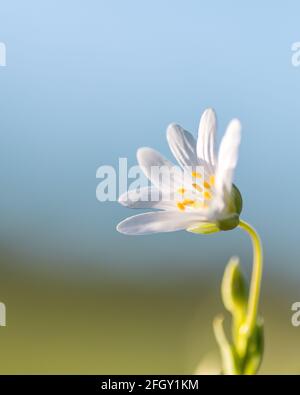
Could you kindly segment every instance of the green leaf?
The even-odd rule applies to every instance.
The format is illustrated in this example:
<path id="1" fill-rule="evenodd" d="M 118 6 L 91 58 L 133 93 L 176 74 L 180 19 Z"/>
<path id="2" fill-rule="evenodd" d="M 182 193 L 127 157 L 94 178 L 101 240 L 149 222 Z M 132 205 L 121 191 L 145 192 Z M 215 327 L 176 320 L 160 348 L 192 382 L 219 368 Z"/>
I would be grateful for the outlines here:
<path id="1" fill-rule="evenodd" d="M 235 318 L 242 319 L 246 312 L 247 306 L 247 288 L 246 283 L 240 269 L 239 260 L 237 257 L 232 257 L 229 262 L 225 270 L 223 277 L 221 289 L 222 297 L 223 302 L 226 308 Z"/>
<path id="2" fill-rule="evenodd" d="M 252 335 L 248 341 L 248 345 L 245 365 L 244 366 L 244 373 L 249 375 L 255 374 L 258 370 L 260 366 L 262 360 L 264 348 L 264 336 L 263 319 L 259 316 L 256 326 Z"/>
<path id="3" fill-rule="evenodd" d="M 246 318 L 248 301 L 247 298 L 247 286 L 240 269 L 239 260 L 237 257 L 232 257 L 226 267 L 222 282 L 221 290 L 223 302 L 226 308 L 232 315 L 232 337 L 235 347 L 237 353 L 242 360 L 245 356 L 248 343 L 248 337 L 241 333 L 241 328 Z"/>
<path id="4" fill-rule="evenodd" d="M 216 339 L 220 349 L 222 360 L 222 373 L 228 375 L 240 374 L 240 370 L 238 361 L 238 357 L 236 353 L 233 345 L 229 343 L 226 337 L 223 326 L 223 322 L 224 320 L 222 316 L 217 316 L 213 322 L 213 327 Z"/>

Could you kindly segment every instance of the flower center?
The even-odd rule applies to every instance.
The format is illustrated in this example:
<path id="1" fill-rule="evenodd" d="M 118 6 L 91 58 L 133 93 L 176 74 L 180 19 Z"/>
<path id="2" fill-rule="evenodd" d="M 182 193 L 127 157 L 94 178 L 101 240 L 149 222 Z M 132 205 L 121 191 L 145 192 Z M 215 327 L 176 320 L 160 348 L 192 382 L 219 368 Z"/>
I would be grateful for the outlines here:
<path id="1" fill-rule="evenodd" d="M 213 191 L 215 180 L 214 175 L 210 175 L 207 179 L 203 179 L 202 175 L 200 173 L 193 171 L 192 174 L 192 181 L 191 188 L 182 186 L 176 190 L 181 197 L 181 199 L 176 202 L 176 206 L 180 211 L 184 211 L 188 208 L 207 208 L 213 196 Z"/>

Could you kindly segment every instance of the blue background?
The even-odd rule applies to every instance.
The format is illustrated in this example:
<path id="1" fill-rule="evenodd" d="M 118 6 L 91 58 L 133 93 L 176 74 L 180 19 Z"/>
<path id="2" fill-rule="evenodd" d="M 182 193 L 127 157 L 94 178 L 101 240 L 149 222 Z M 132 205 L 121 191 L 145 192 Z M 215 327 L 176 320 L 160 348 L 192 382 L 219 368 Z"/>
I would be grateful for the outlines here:
<path id="1" fill-rule="evenodd" d="M 149 2 L 129 1 L 75 1 L 21 2 L 9 1 L 1 4 L 1 40 L 7 45 L 7 67 L 0 70 L 1 144 L 1 239 L 20 247 L 51 253 L 54 247 L 58 254 L 75 254 L 81 257 L 105 255 L 110 261 L 121 250 L 139 249 L 139 245 L 159 244 L 165 253 L 170 242 L 177 257 L 188 243 L 190 254 L 196 254 L 192 244 L 199 243 L 204 257 L 211 251 L 210 240 L 187 240 L 180 234 L 156 236 L 138 241 L 116 234 L 114 224 L 130 213 L 114 204 L 100 204 L 95 200 L 96 168 L 103 164 L 117 165 L 118 156 L 126 156 L 134 162 L 137 147 L 148 145 L 169 154 L 165 138 L 165 127 L 172 121 L 180 122 L 185 128 L 196 133 L 200 114 L 207 106 L 214 106 L 218 115 L 220 136 L 230 118 L 239 117 L 243 125 L 243 138 L 239 166 L 236 179 L 244 198 L 244 217 L 258 227 L 268 249 L 278 257 L 292 253 L 299 257 L 298 231 L 299 213 L 298 149 L 300 140 L 298 128 L 300 69 L 291 65 L 291 44 L 300 40 L 298 1 L 288 1 L 280 6 L 273 2 L 245 2 L 153 1 Z M 290 270 L 297 269 L 297 262 L 291 257 Z M 221 236 L 230 240 L 233 252 L 235 236 Z M 281 266 L 278 258 L 271 266 Z M 111 251 L 110 243 L 120 246 Z M 173 240 L 181 240 L 180 244 L 173 244 Z"/>

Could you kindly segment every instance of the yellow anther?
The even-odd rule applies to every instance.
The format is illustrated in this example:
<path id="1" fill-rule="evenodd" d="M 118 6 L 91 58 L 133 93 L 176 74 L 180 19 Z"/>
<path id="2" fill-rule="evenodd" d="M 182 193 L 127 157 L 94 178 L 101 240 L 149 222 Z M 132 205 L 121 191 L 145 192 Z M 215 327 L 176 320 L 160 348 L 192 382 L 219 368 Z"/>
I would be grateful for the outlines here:
<path id="1" fill-rule="evenodd" d="M 209 179 L 210 184 L 213 186 L 214 186 L 215 182 L 215 176 L 213 175 L 211 175 Z"/>
<path id="2" fill-rule="evenodd" d="M 202 189 L 198 184 L 194 183 L 192 185 L 198 192 L 202 192 Z"/>
<path id="3" fill-rule="evenodd" d="M 209 183 L 206 181 L 204 181 L 204 186 L 206 189 L 210 189 L 211 187 L 210 183 Z"/>
<path id="4" fill-rule="evenodd" d="M 184 199 L 182 203 L 184 206 L 188 206 L 193 205 L 195 201 L 190 199 Z"/>
<path id="5" fill-rule="evenodd" d="M 177 192 L 182 195 L 184 195 L 185 191 L 186 192 L 185 188 L 181 187 L 180 187 Z"/>
<path id="6" fill-rule="evenodd" d="M 182 202 L 178 202 L 177 205 L 177 206 L 180 211 L 184 211 L 185 210 L 185 206 Z"/>
<path id="7" fill-rule="evenodd" d="M 192 172 L 192 177 L 195 178 L 200 178 L 203 176 L 201 174 L 195 171 Z"/>
<path id="8" fill-rule="evenodd" d="M 208 191 L 205 191 L 203 194 L 204 199 L 208 199 L 207 200 L 211 199 L 212 196 L 211 195 Z"/>

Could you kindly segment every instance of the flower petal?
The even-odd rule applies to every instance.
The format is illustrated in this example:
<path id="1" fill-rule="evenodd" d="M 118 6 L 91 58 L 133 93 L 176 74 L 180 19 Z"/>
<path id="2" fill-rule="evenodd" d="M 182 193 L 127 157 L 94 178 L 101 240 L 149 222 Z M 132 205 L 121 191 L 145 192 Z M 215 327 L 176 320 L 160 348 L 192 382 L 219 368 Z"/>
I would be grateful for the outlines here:
<path id="1" fill-rule="evenodd" d="M 237 164 L 238 156 L 238 152 L 241 139 L 241 125 L 239 120 L 235 119 L 230 122 L 230 123 L 221 142 L 219 150 L 217 168 L 215 182 L 215 188 L 218 195 L 223 199 L 225 198 L 225 194 L 228 193 L 229 194 L 231 190 L 233 180 L 234 170 Z"/>
<path id="2" fill-rule="evenodd" d="M 205 110 L 200 120 L 199 128 L 198 132 L 197 149 L 197 153 L 199 158 L 205 161 L 213 168 L 216 162 L 215 153 L 215 146 L 216 126 L 217 122 L 216 121 L 216 116 L 214 110 L 209 108 L 210 109 Z"/>
<path id="3" fill-rule="evenodd" d="M 130 217 L 124 220 L 118 224 L 117 229 L 121 233 L 129 235 L 139 235 L 163 232 L 169 232 L 174 231 L 183 230 L 191 226 L 200 222 L 205 219 L 198 213 L 194 212 L 185 213 L 168 211 L 159 211 L 157 212 L 151 212 L 145 213 Z"/>
<path id="4" fill-rule="evenodd" d="M 179 166 L 176 166 L 166 159 L 158 152 L 150 148 L 145 147 L 141 148 L 137 151 L 137 159 L 140 166 L 147 178 L 153 183 L 156 188 L 165 192 L 173 193 L 176 189 L 181 186 L 184 178 L 184 175 L 182 171 Z"/>
<path id="5" fill-rule="evenodd" d="M 179 125 L 173 123 L 168 126 L 167 131 L 167 140 L 169 144 L 171 150 L 175 158 L 178 162 L 183 168 L 188 167 L 195 166 L 199 165 L 196 148 L 196 142 L 193 136 L 189 132 L 185 130 Z"/>
<path id="6" fill-rule="evenodd" d="M 130 190 L 123 194 L 119 198 L 119 203 L 127 207 L 137 209 L 145 209 L 152 208 L 166 210 L 175 210 L 176 206 L 174 201 L 167 200 L 169 197 L 165 197 L 163 193 L 154 187 L 146 187 L 138 189 Z"/>

